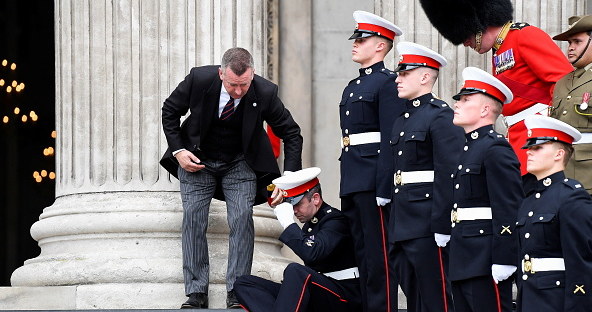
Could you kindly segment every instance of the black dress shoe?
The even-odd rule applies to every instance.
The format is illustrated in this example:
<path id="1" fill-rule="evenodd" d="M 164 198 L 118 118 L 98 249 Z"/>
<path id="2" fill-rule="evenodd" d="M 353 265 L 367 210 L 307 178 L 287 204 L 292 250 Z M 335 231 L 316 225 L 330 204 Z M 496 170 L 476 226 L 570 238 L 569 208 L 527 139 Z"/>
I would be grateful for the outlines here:
<path id="1" fill-rule="evenodd" d="M 226 298 L 227 308 L 230 309 L 238 309 L 242 308 L 236 297 L 234 290 L 232 290 L 227 293 L 227 300 Z"/>
<path id="2" fill-rule="evenodd" d="M 204 293 L 193 293 L 189 295 L 189 299 L 186 302 L 182 304 L 181 309 L 207 309 L 208 307 L 208 295 Z"/>

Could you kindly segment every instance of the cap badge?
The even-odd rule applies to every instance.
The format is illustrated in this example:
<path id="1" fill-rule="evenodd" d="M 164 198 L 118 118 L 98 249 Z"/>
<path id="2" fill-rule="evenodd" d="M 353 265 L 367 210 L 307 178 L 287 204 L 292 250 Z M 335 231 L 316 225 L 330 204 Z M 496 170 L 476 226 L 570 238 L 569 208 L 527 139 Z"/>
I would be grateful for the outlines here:
<path id="1" fill-rule="evenodd" d="M 357 22 L 355 28 L 356 30 L 359 29 L 359 25 Z"/>
<path id="2" fill-rule="evenodd" d="M 372 73 L 372 68 L 367 68 L 366 70 L 365 68 L 365 72 L 368 76 L 369 75 Z"/>
<path id="3" fill-rule="evenodd" d="M 528 138 L 529 137 L 532 137 L 532 130 L 529 129 L 527 133 Z"/>
<path id="4" fill-rule="evenodd" d="M 318 223 L 318 218 L 314 217 L 311 219 L 311 223 L 315 224 Z"/>
<path id="5" fill-rule="evenodd" d="M 474 141 L 475 140 L 479 137 L 479 133 L 477 132 L 473 132 L 471 133 L 471 137 Z"/>
<path id="6" fill-rule="evenodd" d="M 399 58 L 399 62 L 403 62 L 404 59 L 403 55 L 400 55 Z"/>
<path id="7" fill-rule="evenodd" d="M 288 194 L 287 191 L 283 191 L 282 195 L 285 197 L 287 197 Z"/>
<path id="8" fill-rule="evenodd" d="M 414 100 L 412 104 L 413 104 L 414 107 L 416 107 L 420 106 L 421 103 L 420 100 L 416 99 L 417 100 Z"/>
<path id="9" fill-rule="evenodd" d="M 549 178 L 547 178 L 543 180 L 543 185 L 547 187 L 551 185 L 552 184 L 552 180 Z"/>

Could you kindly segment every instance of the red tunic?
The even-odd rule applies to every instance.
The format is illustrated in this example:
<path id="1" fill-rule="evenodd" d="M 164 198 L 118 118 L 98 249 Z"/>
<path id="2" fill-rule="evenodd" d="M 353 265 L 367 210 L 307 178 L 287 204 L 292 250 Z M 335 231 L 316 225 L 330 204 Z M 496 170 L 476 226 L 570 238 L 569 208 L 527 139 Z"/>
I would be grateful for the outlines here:
<path id="1" fill-rule="evenodd" d="M 520 112 L 538 103 L 551 104 L 554 85 L 561 78 L 574 69 L 561 50 L 544 31 L 536 27 L 521 23 L 515 23 L 511 28 L 500 47 L 493 56 L 493 74 L 510 88 L 514 96 L 514 100 L 510 103 L 504 105 L 502 113 L 505 116 L 510 116 Z M 527 131 L 523 121 L 519 121 L 508 129 L 508 139 L 517 155 L 521 165 L 521 174 L 526 174 L 526 151 L 520 148 L 526 143 Z M 496 73 L 496 62 L 499 68 L 505 64 L 505 70 Z"/>

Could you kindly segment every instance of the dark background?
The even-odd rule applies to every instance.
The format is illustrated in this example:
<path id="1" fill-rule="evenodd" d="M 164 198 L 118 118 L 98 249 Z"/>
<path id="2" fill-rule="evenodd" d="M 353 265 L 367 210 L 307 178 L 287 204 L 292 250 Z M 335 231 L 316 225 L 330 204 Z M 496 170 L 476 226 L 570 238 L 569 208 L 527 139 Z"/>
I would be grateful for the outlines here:
<path id="1" fill-rule="evenodd" d="M 45 169 L 49 172 L 55 172 L 55 156 L 43 156 L 43 150 L 51 146 L 55 148 L 55 139 L 51 138 L 51 133 L 55 128 L 55 84 L 54 51 L 54 1 L 44 1 L 0 0 L 0 77 L 5 80 L 5 85 L 0 88 L 0 286 L 10 286 L 10 276 L 15 269 L 23 265 L 24 260 L 38 256 L 40 251 L 36 241 L 31 238 L 30 229 L 33 223 L 38 220 L 44 208 L 52 205 L 55 198 L 55 180 L 45 178 L 38 184 L 33 177 L 33 172 Z M 26 83 L 24 90 L 18 93 L 14 90 L 10 93 L 6 93 L 6 86 L 11 84 L 13 80 Z M 21 119 L 23 114 L 27 115 L 33 110 L 39 118 L 33 123 L 30 118 L 24 124 Z M 11 120 L 6 124 L 1 121 L 7 115 Z M 21 111 L 18 115 L 14 114 L 14 107 L 19 107 Z M 11 63 L 16 63 L 16 70 L 10 70 Z M 3 59 L 9 61 L 6 67 L 1 65 Z"/>

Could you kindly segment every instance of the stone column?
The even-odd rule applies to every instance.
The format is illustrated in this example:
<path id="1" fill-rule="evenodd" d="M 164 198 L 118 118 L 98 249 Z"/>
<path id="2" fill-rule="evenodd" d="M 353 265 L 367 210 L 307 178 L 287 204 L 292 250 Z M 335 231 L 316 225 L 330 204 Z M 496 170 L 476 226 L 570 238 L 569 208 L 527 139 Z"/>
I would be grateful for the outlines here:
<path id="1" fill-rule="evenodd" d="M 255 59 L 257 73 L 267 77 L 271 50 L 275 0 L 172 1 L 144 0 L 85 1 L 55 0 L 56 83 L 57 171 L 55 203 L 46 209 L 31 229 L 32 236 L 40 243 L 41 255 L 29 260 L 12 274 L 12 287 L 56 286 L 76 287 L 74 302 L 53 306 L 80 309 L 160 308 L 178 308 L 184 300 L 180 232 L 182 213 L 178 181 L 170 176 L 158 163 L 167 146 L 161 127 L 161 107 L 164 100 L 194 65 L 219 64 L 223 51 L 234 46 L 241 46 L 251 51 Z M 281 243 L 276 239 L 282 231 L 270 208 L 254 207 L 256 240 L 253 274 L 279 281 L 287 261 L 280 253 Z M 225 203 L 214 201 L 211 206 L 208 235 L 211 264 L 210 308 L 225 307 L 225 277 L 228 241 Z M 31 303 L 19 306 L 26 309 L 45 308 Z"/>

